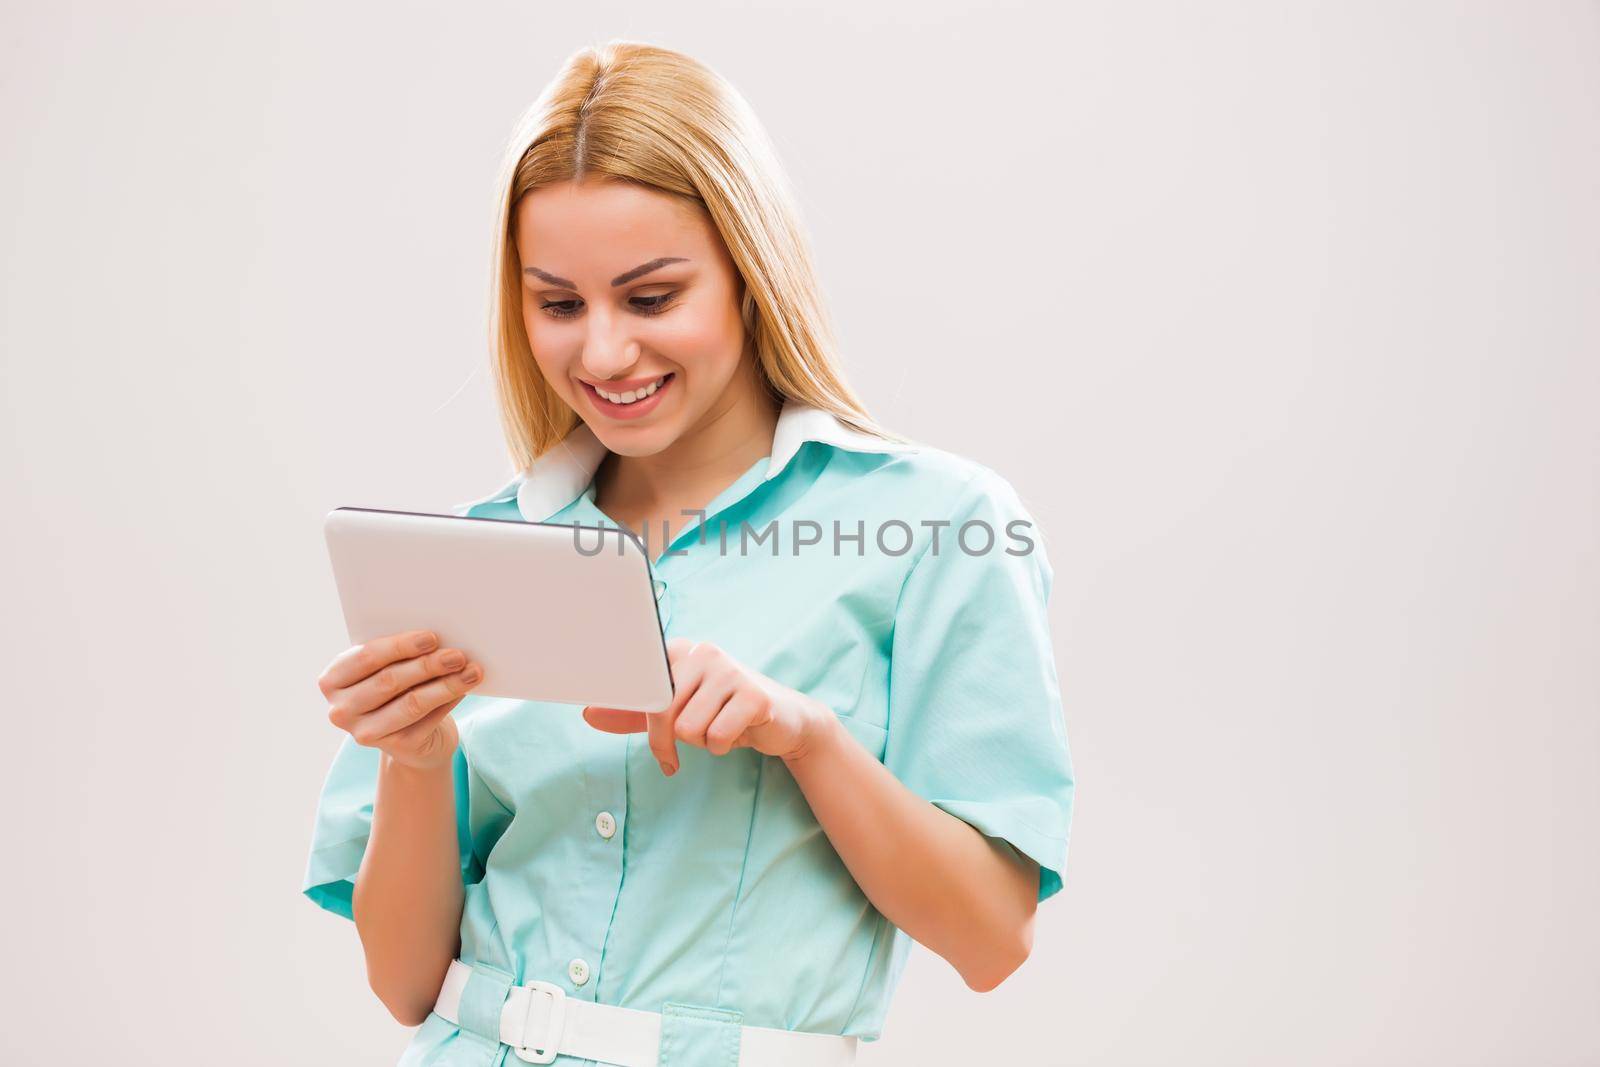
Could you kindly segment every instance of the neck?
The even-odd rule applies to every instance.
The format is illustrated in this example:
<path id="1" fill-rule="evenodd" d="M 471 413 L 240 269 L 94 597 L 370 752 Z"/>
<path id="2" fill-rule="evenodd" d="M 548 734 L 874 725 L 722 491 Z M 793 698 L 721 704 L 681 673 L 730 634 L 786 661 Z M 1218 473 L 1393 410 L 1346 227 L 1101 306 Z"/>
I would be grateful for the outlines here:
<path id="1" fill-rule="evenodd" d="M 596 474 L 596 504 L 635 514 L 702 507 L 770 451 L 780 406 L 748 375 L 736 380 L 702 420 L 662 451 L 652 455 L 633 457 L 611 453 L 606 456 Z"/>

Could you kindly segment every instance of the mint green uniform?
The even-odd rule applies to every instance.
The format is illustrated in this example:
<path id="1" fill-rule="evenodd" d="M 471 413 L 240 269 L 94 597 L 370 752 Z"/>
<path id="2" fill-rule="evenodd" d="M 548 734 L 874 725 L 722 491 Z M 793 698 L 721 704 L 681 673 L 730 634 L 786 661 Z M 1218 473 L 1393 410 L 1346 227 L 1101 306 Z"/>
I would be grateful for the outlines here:
<path id="1" fill-rule="evenodd" d="M 747 666 L 814 697 L 837 712 L 851 736 L 917 795 L 1039 863 L 1039 901 L 1060 890 L 1075 791 L 1046 611 L 1052 576 L 1042 534 L 1009 482 L 973 461 L 927 446 L 893 444 L 856 432 L 826 412 L 790 401 L 783 409 L 769 456 L 754 463 L 663 550 L 659 531 L 648 541 L 665 635 L 714 642 Z M 721 756 L 679 741 L 680 771 L 664 777 L 644 734 L 608 734 L 586 724 L 576 706 L 468 696 L 455 710 L 461 741 L 454 763 L 460 868 L 465 888 L 460 957 L 481 970 L 467 991 L 475 1018 L 491 1018 L 508 982 L 552 980 L 572 997 L 658 1012 L 667 1004 L 720 1008 L 745 1025 L 878 1038 L 911 941 L 876 910 L 847 871 L 782 760 L 741 747 Z M 379 752 L 342 738 L 318 804 L 303 891 L 316 904 L 346 918 L 370 825 Z M 456 509 L 470 516 L 615 526 L 594 504 L 593 474 L 606 450 L 583 424 L 499 492 Z M 522 1062 L 496 1037 L 432 1014 L 416 1032 L 400 1063 L 514 1066 Z M 692 1051 L 661 1067 L 703 1067 Z M 558 1065 L 594 1064 L 563 1054 Z"/>

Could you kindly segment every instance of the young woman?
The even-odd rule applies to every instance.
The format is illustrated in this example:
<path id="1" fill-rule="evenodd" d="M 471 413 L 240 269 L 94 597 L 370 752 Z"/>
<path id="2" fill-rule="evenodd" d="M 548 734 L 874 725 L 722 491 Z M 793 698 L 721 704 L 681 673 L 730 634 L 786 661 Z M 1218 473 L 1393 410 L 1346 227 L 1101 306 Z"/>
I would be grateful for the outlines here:
<path id="1" fill-rule="evenodd" d="M 1035 906 L 1061 888 L 1074 788 L 1045 609 L 1052 575 L 1040 535 L 1011 485 L 979 464 L 878 428 L 842 378 L 794 202 L 765 134 L 736 91 L 697 61 L 665 49 L 614 41 L 574 55 L 513 137 L 502 179 L 492 320 L 498 394 L 517 477 L 458 513 L 552 523 L 627 526 L 648 546 L 676 689 L 673 707 L 657 715 L 476 697 L 471 649 L 441 648 L 428 632 L 399 633 L 343 652 L 318 680 L 343 739 L 320 799 L 304 893 L 357 925 L 372 989 L 400 1022 L 418 1027 L 401 1063 L 497 1066 L 518 1061 L 675 1067 L 850 1064 L 858 1041 L 877 1039 L 912 938 L 948 960 L 973 990 L 992 990 L 1029 956 Z"/>

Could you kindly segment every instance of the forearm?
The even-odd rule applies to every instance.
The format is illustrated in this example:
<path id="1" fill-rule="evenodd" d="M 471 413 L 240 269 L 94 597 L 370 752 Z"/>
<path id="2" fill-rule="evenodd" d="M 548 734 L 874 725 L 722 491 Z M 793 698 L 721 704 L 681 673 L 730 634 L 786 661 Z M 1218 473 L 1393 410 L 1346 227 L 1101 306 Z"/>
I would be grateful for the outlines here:
<path id="1" fill-rule="evenodd" d="M 458 951 L 464 893 L 459 866 L 453 773 L 450 761 L 439 768 L 419 771 L 381 755 L 371 832 L 356 882 L 351 905 L 365 955 L 370 987 L 398 1021 L 418 1026 L 433 1007 L 449 964 Z"/>
<path id="2" fill-rule="evenodd" d="M 911 791 L 857 741 L 830 710 L 823 716 L 816 740 L 800 755 L 784 760 L 837 853 L 868 899 L 890 922 L 950 962 L 971 988 L 986 992 L 1007 977 L 1029 954 L 1037 892 L 1037 866 Z"/>

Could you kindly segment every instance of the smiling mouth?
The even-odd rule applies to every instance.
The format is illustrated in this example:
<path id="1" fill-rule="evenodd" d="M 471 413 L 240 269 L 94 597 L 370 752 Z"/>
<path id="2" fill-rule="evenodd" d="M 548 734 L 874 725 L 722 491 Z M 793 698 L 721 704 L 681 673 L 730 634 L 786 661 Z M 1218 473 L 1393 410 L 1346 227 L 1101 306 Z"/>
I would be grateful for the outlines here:
<path id="1" fill-rule="evenodd" d="M 673 377 L 673 373 L 669 372 L 636 389 L 619 392 L 608 391 L 587 382 L 583 383 L 604 400 L 616 405 L 625 406 L 638 402 L 654 394 Z"/>
<path id="2" fill-rule="evenodd" d="M 669 372 L 630 390 L 616 391 L 604 389 L 590 382 L 579 379 L 592 404 L 598 413 L 611 419 L 627 421 L 645 417 L 662 403 L 661 395 L 674 381 L 676 372 Z"/>

